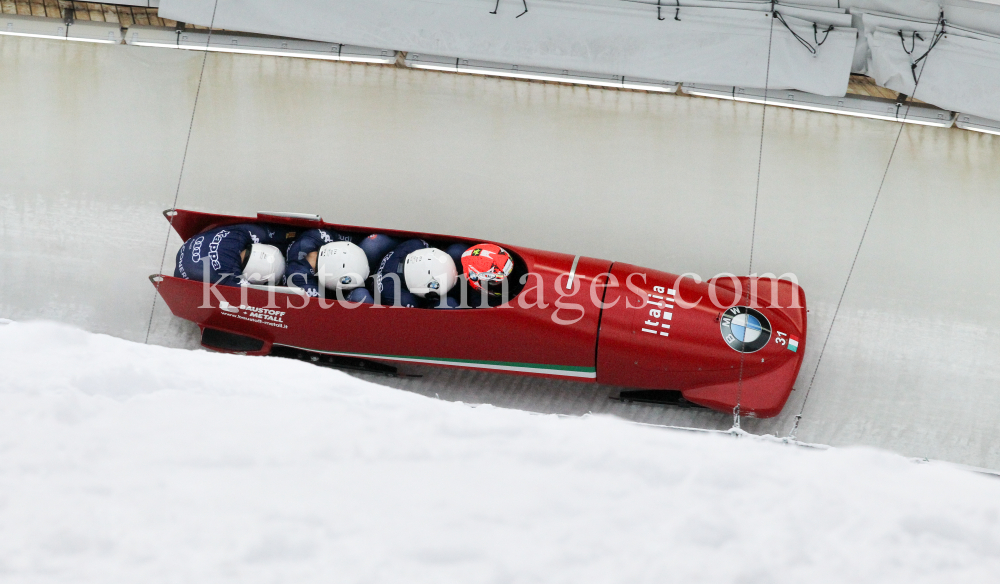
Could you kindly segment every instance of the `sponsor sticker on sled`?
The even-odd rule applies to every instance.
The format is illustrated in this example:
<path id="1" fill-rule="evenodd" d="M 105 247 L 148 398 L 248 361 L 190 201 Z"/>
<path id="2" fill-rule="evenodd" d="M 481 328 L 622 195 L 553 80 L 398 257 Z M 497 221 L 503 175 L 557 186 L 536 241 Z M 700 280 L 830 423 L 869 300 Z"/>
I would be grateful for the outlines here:
<path id="1" fill-rule="evenodd" d="M 789 336 L 789 340 L 787 346 L 790 351 L 797 352 L 798 346 L 798 339 L 793 336 Z"/>

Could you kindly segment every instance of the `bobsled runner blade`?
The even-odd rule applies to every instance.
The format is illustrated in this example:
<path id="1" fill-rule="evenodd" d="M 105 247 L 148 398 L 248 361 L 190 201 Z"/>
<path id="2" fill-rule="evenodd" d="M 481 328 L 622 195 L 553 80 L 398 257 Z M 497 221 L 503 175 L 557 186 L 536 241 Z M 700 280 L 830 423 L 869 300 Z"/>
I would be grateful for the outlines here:
<path id="1" fill-rule="evenodd" d="M 681 391 L 673 390 L 622 390 L 616 395 L 610 395 L 609 399 L 626 403 L 639 403 L 670 406 L 684 408 L 701 408 L 705 407 L 685 399 Z"/>
<path id="2" fill-rule="evenodd" d="M 381 374 L 394 377 L 421 377 L 416 375 L 401 374 L 396 367 L 377 362 L 351 357 L 321 354 L 294 348 L 275 345 L 271 348 L 270 356 L 299 360 L 323 367 L 349 371 L 361 371 Z"/>

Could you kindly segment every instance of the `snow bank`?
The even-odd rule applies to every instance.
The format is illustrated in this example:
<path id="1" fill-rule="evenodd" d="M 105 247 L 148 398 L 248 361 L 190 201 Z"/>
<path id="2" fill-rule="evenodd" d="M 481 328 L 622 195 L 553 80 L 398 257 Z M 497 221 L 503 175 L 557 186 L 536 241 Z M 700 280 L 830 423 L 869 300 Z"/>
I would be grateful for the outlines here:
<path id="1" fill-rule="evenodd" d="M 564 418 L 443 402 L 363 382 L 341 373 L 279 359 L 239 357 L 145 346 L 58 325 L 13 323 L 0 327 L 0 580 L 6 583 L 309 582 L 714 582 L 988 582 L 1000 573 L 1000 481 L 946 467 L 913 464 L 897 456 L 866 449 L 807 450 L 744 439 L 663 430 L 600 417 Z"/>

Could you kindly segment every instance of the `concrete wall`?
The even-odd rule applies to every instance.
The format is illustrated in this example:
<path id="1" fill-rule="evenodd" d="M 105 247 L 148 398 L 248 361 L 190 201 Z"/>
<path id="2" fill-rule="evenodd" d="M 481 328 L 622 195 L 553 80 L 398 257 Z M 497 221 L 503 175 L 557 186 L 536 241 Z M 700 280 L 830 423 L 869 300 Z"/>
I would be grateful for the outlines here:
<path id="1" fill-rule="evenodd" d="M 679 96 L 598 90 L 380 67 L 213 53 L 208 60 L 177 206 L 226 213 L 284 210 L 317 213 L 339 222 L 470 235 L 521 245 L 624 261 L 674 272 L 748 273 L 761 132 L 761 106 Z M 155 295 L 145 276 L 159 271 L 169 230 L 159 212 L 172 206 L 203 54 L 173 50 L 1 37 L 0 47 L 0 125 L 5 137 L 0 169 L 0 318 L 53 318 L 130 339 L 144 340 Z M 908 126 L 903 130 L 865 241 L 809 398 L 798 438 L 837 445 L 868 444 L 917 455 L 1000 469 L 1000 453 L 994 421 L 1000 412 L 1000 251 L 1000 138 L 962 131 Z M 802 402 L 898 132 L 897 124 L 769 107 L 765 118 L 753 272 L 795 273 L 806 291 L 811 311 L 805 366 L 789 403 L 781 417 L 744 424 L 750 431 L 787 434 Z M 432 371 L 422 380 L 385 380 L 413 391 L 544 411 L 605 411 L 645 421 L 726 429 L 731 417 L 711 412 L 607 404 L 603 388 L 465 372 Z M 170 315 L 159 302 L 152 318 L 151 341 L 172 346 L 194 346 L 194 328 Z M 180 242 L 172 235 L 166 249 L 168 265 Z"/>

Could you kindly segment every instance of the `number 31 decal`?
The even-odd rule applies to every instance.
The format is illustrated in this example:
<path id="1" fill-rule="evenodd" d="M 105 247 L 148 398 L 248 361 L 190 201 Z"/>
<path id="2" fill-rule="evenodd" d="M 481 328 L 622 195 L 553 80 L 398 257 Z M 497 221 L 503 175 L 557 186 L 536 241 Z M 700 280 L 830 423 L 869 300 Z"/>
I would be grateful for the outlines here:
<path id="1" fill-rule="evenodd" d="M 776 343 L 784 346 L 785 345 L 787 344 L 787 340 L 783 337 L 787 337 L 787 334 L 782 332 L 777 332 L 777 336 L 775 340 Z"/>

